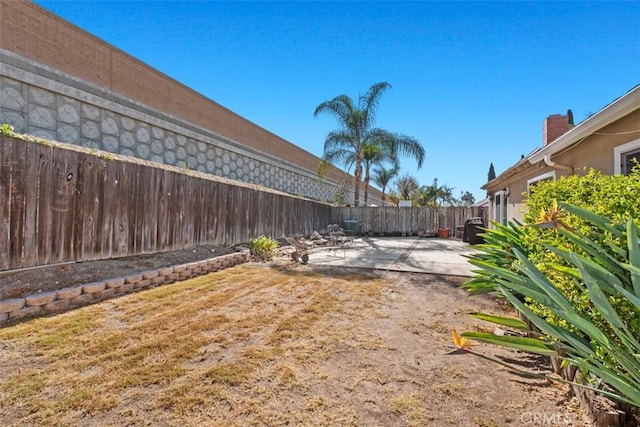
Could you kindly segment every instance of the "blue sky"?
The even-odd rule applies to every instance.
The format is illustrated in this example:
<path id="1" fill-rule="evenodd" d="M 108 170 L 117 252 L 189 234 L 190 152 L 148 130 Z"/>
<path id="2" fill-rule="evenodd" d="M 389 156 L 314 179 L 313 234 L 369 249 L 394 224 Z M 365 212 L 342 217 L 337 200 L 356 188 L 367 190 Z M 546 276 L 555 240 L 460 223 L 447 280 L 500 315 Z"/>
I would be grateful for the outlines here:
<path id="1" fill-rule="evenodd" d="M 572 110 L 577 123 L 640 83 L 640 2 L 223 2 L 35 1 L 47 9 L 148 64 L 251 121 L 320 157 L 326 133 L 336 128 L 331 116 L 312 117 L 316 105 L 341 93 L 355 98 L 377 82 L 388 81 L 393 87 L 382 96 L 375 125 L 418 138 L 426 149 L 426 161 L 419 171 L 414 161 L 404 160 L 401 174 L 413 174 L 421 184 L 430 184 L 437 176 L 439 183 L 455 187 L 454 195 L 468 190 L 481 200 L 490 162 L 499 174 L 542 143 L 542 120 L 550 114 Z"/>

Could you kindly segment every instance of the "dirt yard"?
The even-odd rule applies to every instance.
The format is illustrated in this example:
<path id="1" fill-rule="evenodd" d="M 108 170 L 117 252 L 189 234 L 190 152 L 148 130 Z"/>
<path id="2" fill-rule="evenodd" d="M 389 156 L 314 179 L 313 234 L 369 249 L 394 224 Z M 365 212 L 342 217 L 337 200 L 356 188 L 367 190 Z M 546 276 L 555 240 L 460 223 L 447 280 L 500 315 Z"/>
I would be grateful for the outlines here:
<path id="1" fill-rule="evenodd" d="M 194 279 L 118 298 L 49 318 L 42 318 L 0 329 L 0 426 L 54 425 L 107 426 L 135 425 L 226 426 L 268 425 L 459 426 L 588 425 L 565 387 L 545 381 L 520 378 L 491 363 L 468 354 L 452 354 L 451 330 L 477 330 L 490 326 L 467 316 L 467 312 L 477 310 L 506 314 L 495 302 L 485 298 L 470 298 L 458 287 L 464 279 L 433 275 L 319 269 L 282 260 L 275 264 L 249 264 Z M 485 354 L 498 356 L 532 370 L 545 369 L 543 361 L 497 347 L 477 346 Z"/>

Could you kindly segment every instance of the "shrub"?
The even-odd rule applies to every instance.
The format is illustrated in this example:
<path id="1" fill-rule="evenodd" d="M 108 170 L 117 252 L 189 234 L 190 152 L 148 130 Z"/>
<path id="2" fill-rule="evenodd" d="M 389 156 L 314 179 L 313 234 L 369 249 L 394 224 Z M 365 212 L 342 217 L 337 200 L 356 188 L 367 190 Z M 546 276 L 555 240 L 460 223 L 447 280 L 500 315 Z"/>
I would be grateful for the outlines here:
<path id="1" fill-rule="evenodd" d="M 585 217 L 565 213 L 558 209 L 555 200 L 588 209 L 593 213 L 609 218 L 614 223 L 624 223 L 630 217 L 640 218 L 640 204 L 637 197 L 640 192 L 640 170 L 636 167 L 630 175 L 608 175 L 592 170 L 583 176 L 574 175 L 537 184 L 528 198 L 523 219 L 526 225 L 512 224 L 508 227 L 496 225 L 496 232 L 487 235 L 489 247 L 482 257 L 487 262 L 509 267 L 512 271 L 516 271 L 514 266 L 519 263 L 507 249 L 514 246 L 545 275 L 578 312 L 603 330 L 612 333 L 601 313 L 593 310 L 593 304 L 588 294 L 577 284 L 572 276 L 564 273 L 561 268 L 572 269 L 570 261 L 543 246 L 550 245 L 571 251 L 581 256 L 592 256 L 556 227 L 560 225 L 604 248 L 621 244 L 621 238 L 610 230 L 597 227 Z M 522 297 L 529 309 L 546 321 L 580 334 L 576 327 L 556 314 L 544 304 Z M 495 289 L 492 275 L 484 270 L 465 285 L 472 293 L 490 292 Z M 633 309 L 626 300 L 613 300 L 612 305 L 623 315 L 633 317 Z M 623 256 L 613 250 L 609 250 L 614 260 L 621 261 Z M 598 344 L 594 343 L 598 354 L 605 354 Z M 614 268 L 610 265 L 604 268 Z"/>
<path id="2" fill-rule="evenodd" d="M 591 212 L 608 218 L 614 223 L 625 223 L 629 217 L 640 218 L 640 205 L 638 197 L 640 190 L 640 170 L 636 169 L 629 175 L 608 175 L 592 170 L 583 176 L 574 175 L 543 183 L 537 186 L 527 200 L 524 222 L 528 224 L 539 222 L 559 221 L 566 227 L 584 238 L 592 240 L 596 244 L 605 248 L 621 244 L 621 237 L 612 231 L 598 227 L 586 217 L 581 215 L 566 215 L 552 205 L 555 200 L 585 208 Z M 555 227 L 548 228 L 530 227 L 523 236 L 522 244 L 527 248 L 527 258 L 548 277 L 551 282 L 570 302 L 577 311 L 588 318 L 600 328 L 611 334 L 608 323 L 599 312 L 593 310 L 593 304 L 587 292 L 575 282 L 573 277 L 557 270 L 558 265 L 570 268 L 572 262 L 554 251 L 546 250 L 544 244 L 565 248 L 581 256 L 592 256 L 582 246 Z M 534 312 L 550 322 L 577 332 L 576 328 L 538 302 L 529 301 L 528 307 Z M 633 317 L 633 308 L 624 300 L 615 300 L 611 302 L 621 315 Z M 609 251 L 615 260 L 622 261 L 624 255 Z M 595 342 L 598 354 L 604 353 Z M 606 265 L 606 269 L 614 269 L 613 265 Z"/>
<path id="3" fill-rule="evenodd" d="M 483 254 L 472 256 L 470 262 L 480 268 L 477 279 L 489 283 L 542 333 L 538 338 L 470 332 L 462 333 L 463 337 L 516 348 L 534 353 L 557 356 L 586 373 L 596 376 L 606 386 L 596 391 L 640 408 L 640 244 L 638 238 L 640 229 L 634 219 L 628 219 L 625 224 L 614 224 L 613 220 L 575 206 L 559 204 L 572 214 L 570 222 L 585 228 L 594 239 L 568 226 L 558 214 L 544 225 L 553 225 L 554 238 L 541 245 L 543 252 L 555 255 L 559 263 L 546 260 L 541 264 L 550 272 L 546 274 L 529 259 L 537 254 L 521 252 L 522 243 L 531 237 L 528 231 L 535 228 L 525 228 L 514 225 L 487 231 L 485 239 L 490 243 L 481 247 Z M 477 314 L 475 316 L 512 328 L 525 329 L 526 325 L 514 319 Z M 458 348 L 474 353 L 457 343 Z"/>
<path id="4" fill-rule="evenodd" d="M 252 255 L 255 259 L 262 260 L 268 260 L 272 259 L 277 255 L 277 251 L 279 244 L 277 241 L 270 238 L 263 236 L 254 239 L 249 242 L 249 248 Z"/>
<path id="5" fill-rule="evenodd" d="M 574 175 L 562 177 L 555 181 L 547 181 L 537 184 L 527 199 L 523 221 L 530 224 L 538 221 L 541 210 L 548 210 L 554 200 L 588 209 L 592 212 L 609 218 L 616 223 L 626 222 L 629 217 L 640 218 L 640 205 L 638 201 L 638 192 L 640 188 L 640 172 L 639 168 L 635 168 L 630 175 L 607 175 L 595 170 L 591 170 L 584 176 Z M 571 217 L 572 227 L 580 227 L 577 231 L 588 231 L 594 227 L 589 221 L 579 217 Z"/>

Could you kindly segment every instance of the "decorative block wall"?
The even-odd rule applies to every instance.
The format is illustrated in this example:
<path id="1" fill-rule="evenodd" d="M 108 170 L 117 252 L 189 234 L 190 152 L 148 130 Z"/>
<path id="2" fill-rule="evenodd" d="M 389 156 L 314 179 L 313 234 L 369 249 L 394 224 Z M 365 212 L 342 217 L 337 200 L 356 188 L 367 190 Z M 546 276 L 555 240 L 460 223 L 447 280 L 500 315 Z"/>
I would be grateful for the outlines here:
<path id="1" fill-rule="evenodd" d="M 0 122 L 11 124 L 16 132 L 33 134 L 41 137 L 140 158 L 259 185 L 316 200 L 331 201 L 340 183 L 330 178 L 320 180 L 315 173 L 225 138 L 213 132 L 151 108 L 14 54 L 0 49 Z"/>

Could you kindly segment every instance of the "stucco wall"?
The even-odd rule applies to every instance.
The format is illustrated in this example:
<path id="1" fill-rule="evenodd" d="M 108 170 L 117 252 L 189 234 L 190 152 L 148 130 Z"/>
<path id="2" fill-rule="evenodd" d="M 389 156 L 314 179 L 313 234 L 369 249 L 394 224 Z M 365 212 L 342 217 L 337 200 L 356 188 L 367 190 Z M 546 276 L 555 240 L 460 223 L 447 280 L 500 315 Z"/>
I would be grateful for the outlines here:
<path id="1" fill-rule="evenodd" d="M 602 128 L 596 133 L 589 136 L 563 153 L 555 155 L 551 158 L 556 164 L 565 165 L 572 168 L 575 174 L 584 175 L 592 168 L 607 174 L 614 174 L 614 148 L 640 138 L 640 132 L 637 132 L 640 127 L 640 110 L 636 110 L 623 118 Z M 569 170 L 558 167 L 554 168 L 547 166 L 544 162 L 534 165 L 528 165 L 508 180 L 508 185 L 510 193 L 510 198 L 513 203 L 521 203 L 526 199 L 527 181 L 555 170 L 557 178 L 571 174 Z M 489 188 L 493 191 L 500 190 L 497 188 Z"/>
<path id="2" fill-rule="evenodd" d="M 593 168 L 601 171 L 606 174 L 614 174 L 614 148 L 636 139 L 640 138 L 640 108 L 621 119 L 606 126 L 584 140 L 568 151 L 553 157 L 553 160 L 558 163 L 566 164 L 574 168 L 576 173 L 584 174 L 583 168 Z"/>
<path id="3" fill-rule="evenodd" d="M 499 182 L 488 188 L 491 193 L 507 188 L 509 192 L 508 217 L 512 218 L 521 219 L 526 202 L 528 186 L 527 182 L 532 179 L 555 171 L 555 179 L 571 174 L 585 175 L 590 169 L 595 169 L 607 174 L 614 174 L 614 148 L 640 138 L 640 110 L 636 110 L 626 116 L 604 127 L 563 152 L 553 156 L 551 160 L 556 163 L 556 167 L 551 167 L 542 162 L 534 165 L 526 164 L 516 167 L 515 173 L 505 181 Z M 492 218 L 496 218 L 492 207 L 491 212 Z M 561 165 L 567 166 L 570 170 L 562 167 Z"/>
<path id="4" fill-rule="evenodd" d="M 316 177 L 319 158 L 247 120 L 125 53 L 32 3 L 23 1 L 0 2 L 0 121 L 12 124 L 18 132 L 28 132 L 66 142 L 93 147 L 211 173 L 233 179 L 237 179 L 319 200 L 331 201 L 345 174 L 335 168 L 323 181 Z M 379 203 L 381 194 L 375 189 L 370 189 L 371 202 Z"/>

